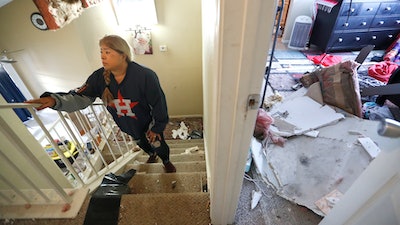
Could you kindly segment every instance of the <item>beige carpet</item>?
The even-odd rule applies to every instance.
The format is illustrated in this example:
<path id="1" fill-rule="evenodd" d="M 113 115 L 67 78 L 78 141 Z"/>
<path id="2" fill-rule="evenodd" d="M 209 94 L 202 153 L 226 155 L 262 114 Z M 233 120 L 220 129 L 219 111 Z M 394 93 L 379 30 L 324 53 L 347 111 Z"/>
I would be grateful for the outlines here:
<path id="1" fill-rule="evenodd" d="M 125 170 L 132 168 L 137 169 L 137 174 L 130 180 L 129 184 L 132 194 L 122 196 L 120 210 L 119 225 L 133 225 L 137 224 L 144 225 L 150 224 L 165 225 L 194 225 L 198 224 L 203 225 L 207 225 L 211 222 L 209 214 L 209 193 L 203 191 L 206 181 L 206 169 L 204 151 L 204 143 L 202 139 L 195 139 L 191 140 L 169 140 L 167 141 L 171 149 L 171 160 L 177 169 L 177 173 L 168 174 L 163 172 L 163 167 L 162 163 L 145 163 L 148 157 L 145 153 L 138 161 L 126 166 Z M 184 150 L 187 149 L 198 149 L 190 152 Z"/>
<path id="2" fill-rule="evenodd" d="M 175 193 L 143 194 L 137 195 L 133 194 L 129 195 L 124 195 L 121 200 L 120 216 L 119 225 L 151 225 L 155 224 L 160 225 L 207 225 L 211 222 L 209 215 L 209 193 L 196 192 L 198 193 Z"/>

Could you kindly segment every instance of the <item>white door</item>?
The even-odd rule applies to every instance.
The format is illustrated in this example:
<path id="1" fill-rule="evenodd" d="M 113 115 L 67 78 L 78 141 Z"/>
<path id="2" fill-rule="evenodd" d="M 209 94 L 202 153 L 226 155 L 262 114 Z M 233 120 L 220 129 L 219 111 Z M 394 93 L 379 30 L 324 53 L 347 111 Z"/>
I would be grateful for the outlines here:
<path id="1" fill-rule="evenodd" d="M 393 138 L 393 141 L 389 142 L 384 146 L 380 146 L 381 152 L 370 164 L 367 168 L 349 189 L 337 204 L 321 222 L 319 225 L 400 225 L 400 138 Z"/>
<path id="2" fill-rule="evenodd" d="M 202 0 L 203 51 L 203 63 L 204 135 L 207 163 L 207 169 L 209 181 L 207 183 L 210 190 L 210 213 L 212 225 L 218 225 L 233 224 L 243 179 L 245 165 L 256 118 L 258 106 L 253 109 L 248 108 L 248 95 L 257 94 L 261 92 L 269 45 L 271 41 L 274 19 L 276 12 L 276 0 Z"/>

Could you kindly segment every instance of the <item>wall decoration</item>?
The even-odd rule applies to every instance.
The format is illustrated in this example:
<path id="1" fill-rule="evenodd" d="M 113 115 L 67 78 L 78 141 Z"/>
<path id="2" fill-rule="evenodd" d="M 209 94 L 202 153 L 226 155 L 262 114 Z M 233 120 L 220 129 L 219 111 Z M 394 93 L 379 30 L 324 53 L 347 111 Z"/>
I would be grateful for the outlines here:
<path id="1" fill-rule="evenodd" d="M 33 25 L 37 28 L 41 30 L 47 30 L 48 28 L 44 20 L 43 16 L 39 13 L 36 12 L 31 14 L 31 21 Z"/>
<path id="2" fill-rule="evenodd" d="M 43 25 L 41 24 L 42 22 L 37 14 L 33 15 L 33 19 L 31 15 L 31 20 L 35 27 L 41 29 L 46 25 L 49 30 L 56 30 L 68 24 L 73 20 L 80 16 L 84 9 L 95 5 L 101 2 L 103 0 L 33 0 L 33 1 L 39 10 L 40 14 L 38 14 L 42 17 L 45 24 Z"/>
<path id="3" fill-rule="evenodd" d="M 136 29 L 138 30 L 134 30 L 133 46 L 134 52 L 137 55 L 149 54 L 153 54 L 152 43 L 151 35 L 151 31 L 150 30 L 142 29 Z"/>
<path id="4" fill-rule="evenodd" d="M 153 53 L 151 31 L 152 26 L 158 23 L 156 8 L 154 0 L 111 0 L 118 25 L 123 29 L 127 31 L 132 32 L 133 39 L 132 44 L 135 56 L 136 55 L 154 54 Z"/>

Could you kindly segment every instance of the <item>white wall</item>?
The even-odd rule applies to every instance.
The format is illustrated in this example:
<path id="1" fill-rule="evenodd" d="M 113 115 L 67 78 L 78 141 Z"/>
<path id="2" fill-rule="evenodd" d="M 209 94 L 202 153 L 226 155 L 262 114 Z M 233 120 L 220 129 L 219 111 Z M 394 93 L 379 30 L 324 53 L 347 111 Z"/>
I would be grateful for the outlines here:
<path id="1" fill-rule="evenodd" d="M 10 52 L 17 50 L 22 50 L 11 54 L 8 56 L 19 61 L 13 65 L 33 96 L 37 97 L 45 91 L 68 91 L 81 85 L 93 71 L 101 66 L 98 43 L 99 39 L 108 34 L 118 34 L 125 37 L 128 41 L 132 41 L 132 32 L 124 31 L 118 26 L 110 0 L 106 0 L 93 7 L 84 10 L 80 17 L 58 30 L 41 31 L 33 26 L 30 20 L 30 15 L 38 10 L 32 0 L 15 0 L 0 8 L 0 29 L 2 33 L 0 37 L 0 50 L 6 49 Z M 155 0 L 159 24 L 152 29 L 153 45 L 153 55 L 145 55 L 135 56 L 135 61 L 153 69 L 158 75 L 166 96 L 170 116 L 191 115 L 202 115 L 203 111 L 201 73 L 202 75 L 201 46 L 201 0 L 193 0 L 189 1 L 183 0 Z M 158 46 L 162 44 L 168 45 L 169 52 L 160 52 Z"/>

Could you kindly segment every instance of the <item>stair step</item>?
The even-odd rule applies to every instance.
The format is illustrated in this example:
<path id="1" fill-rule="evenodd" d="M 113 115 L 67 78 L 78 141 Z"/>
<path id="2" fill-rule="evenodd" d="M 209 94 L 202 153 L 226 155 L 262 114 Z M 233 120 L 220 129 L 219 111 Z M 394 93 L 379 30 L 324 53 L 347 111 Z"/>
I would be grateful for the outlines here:
<path id="1" fill-rule="evenodd" d="M 203 192 L 203 185 L 207 183 L 206 172 L 194 172 L 190 173 L 186 172 L 181 173 L 165 173 L 143 174 L 137 174 L 130 180 L 129 185 L 132 194 L 153 193 L 173 193 L 196 192 Z"/>
<path id="2" fill-rule="evenodd" d="M 180 145 L 182 146 L 169 146 L 170 148 L 170 155 L 178 154 L 182 154 L 186 152 L 186 151 L 190 151 L 192 153 L 200 152 L 204 152 L 204 146 L 194 145 L 190 145 L 186 146 Z M 108 159 L 112 160 L 113 158 L 110 152 L 108 151 L 103 151 L 102 153 L 103 157 L 107 160 Z M 113 154 L 117 157 L 121 156 L 121 154 L 117 152 L 116 152 Z M 143 154 L 146 155 L 148 154 L 143 151 Z"/>
<path id="3" fill-rule="evenodd" d="M 170 152 L 170 158 L 172 162 L 189 161 L 196 161 L 205 160 L 205 158 L 204 149 L 200 149 L 196 151 L 191 151 L 191 153 L 185 153 L 186 150 L 193 147 L 188 147 L 190 148 L 179 148 L 171 149 Z M 140 162 L 146 162 L 149 156 L 146 152 L 142 151 L 143 153 L 136 160 Z M 105 152 L 104 154 L 103 152 L 103 156 L 107 163 L 113 161 L 113 156 L 109 153 Z M 114 154 L 117 158 L 121 156 L 120 154 Z M 192 156 L 186 156 L 188 155 L 194 155 Z M 159 159 L 157 161 L 161 162 Z"/>
<path id="4" fill-rule="evenodd" d="M 198 192 L 196 193 L 165 193 L 135 194 L 123 195 L 121 199 L 120 217 L 119 220 L 118 225 L 127 225 L 160 224 L 165 225 L 188 224 L 196 224 L 207 225 L 211 223 L 209 209 L 209 193 Z"/>
<path id="5" fill-rule="evenodd" d="M 174 163 L 176 162 L 193 161 L 203 161 L 205 160 L 205 156 L 204 152 L 197 152 L 199 153 L 185 154 L 171 154 L 170 157 L 170 161 Z M 136 160 L 140 161 L 138 162 L 143 162 L 143 163 L 147 161 L 149 157 L 146 152 L 144 154 L 139 156 Z M 161 160 L 158 156 L 156 161 L 161 163 Z"/>
<path id="6" fill-rule="evenodd" d="M 204 149 L 204 143 L 190 143 L 182 144 L 176 143 L 178 144 L 168 144 L 168 145 L 170 149 L 179 148 L 189 148 L 197 146 L 202 149 Z"/>
<path id="7" fill-rule="evenodd" d="M 186 140 L 178 139 L 169 139 L 165 141 L 170 145 L 172 145 L 176 144 L 180 145 L 188 143 L 204 143 L 204 139 L 190 139 Z"/>
<path id="8" fill-rule="evenodd" d="M 194 148 L 195 147 L 197 146 L 189 146 L 191 147 L 175 148 L 170 148 L 170 155 L 178 154 L 182 154 L 186 152 L 186 151 L 190 151 L 192 153 L 200 152 L 204 152 L 204 148 L 199 147 L 198 150 L 190 150 L 190 149 Z"/>
<path id="9" fill-rule="evenodd" d="M 148 173 L 165 173 L 163 164 L 161 163 L 135 163 L 131 164 L 127 164 L 124 171 L 128 171 L 130 169 L 134 169 L 139 173 L 143 172 Z M 173 162 L 174 166 L 175 166 L 178 173 L 185 172 L 205 172 L 206 170 L 206 162 L 204 161 L 195 161 L 191 162 Z"/>

